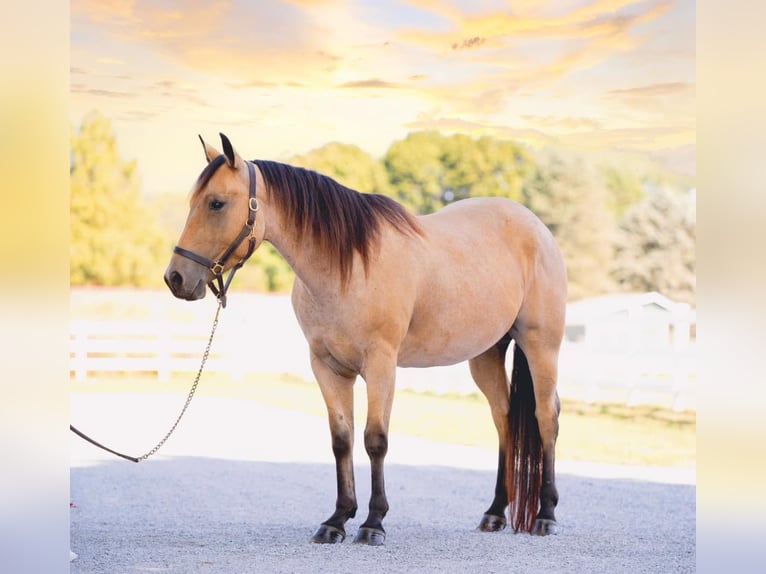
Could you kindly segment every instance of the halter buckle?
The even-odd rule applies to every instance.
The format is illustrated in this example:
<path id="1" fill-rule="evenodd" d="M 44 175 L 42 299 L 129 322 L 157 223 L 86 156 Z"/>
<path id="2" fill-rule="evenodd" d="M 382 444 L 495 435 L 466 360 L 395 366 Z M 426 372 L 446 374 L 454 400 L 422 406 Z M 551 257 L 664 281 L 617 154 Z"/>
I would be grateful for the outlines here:
<path id="1" fill-rule="evenodd" d="M 250 197 L 249 200 L 249 207 L 250 211 L 255 212 L 257 212 L 259 208 L 258 200 L 254 197 Z"/>

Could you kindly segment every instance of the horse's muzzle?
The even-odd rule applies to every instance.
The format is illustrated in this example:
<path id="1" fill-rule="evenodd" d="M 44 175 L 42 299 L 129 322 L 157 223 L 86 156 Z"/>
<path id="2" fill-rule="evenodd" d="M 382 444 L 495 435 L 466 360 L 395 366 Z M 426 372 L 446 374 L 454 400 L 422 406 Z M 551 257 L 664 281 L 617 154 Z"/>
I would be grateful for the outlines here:
<path id="1" fill-rule="evenodd" d="M 192 281 L 186 281 L 184 277 L 179 271 L 168 268 L 164 276 L 164 280 L 175 297 L 191 301 L 204 298 L 206 294 L 206 284 L 202 279 L 198 279 L 191 289 L 187 285 Z"/>

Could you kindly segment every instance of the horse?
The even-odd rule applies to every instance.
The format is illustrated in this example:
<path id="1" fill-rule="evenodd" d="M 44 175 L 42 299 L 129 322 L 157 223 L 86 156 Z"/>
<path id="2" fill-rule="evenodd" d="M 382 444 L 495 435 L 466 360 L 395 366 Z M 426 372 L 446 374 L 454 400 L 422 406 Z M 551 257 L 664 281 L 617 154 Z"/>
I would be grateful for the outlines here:
<path id="1" fill-rule="evenodd" d="M 207 286 L 224 302 L 232 275 L 264 240 L 274 246 L 296 273 L 291 298 L 295 315 L 308 343 L 312 370 L 326 405 L 337 478 L 335 510 L 310 538 L 315 543 L 340 543 L 346 538 L 345 525 L 358 512 L 352 456 L 354 435 L 353 388 L 358 375 L 366 382 L 368 406 L 363 442 L 371 465 L 371 491 L 367 517 L 353 541 L 373 546 L 385 543 L 383 520 L 389 508 L 385 487 L 384 470 L 397 367 L 430 367 L 468 361 L 472 378 L 487 400 L 498 436 L 499 451 L 494 496 L 477 529 L 488 533 L 503 530 L 510 520 L 513 531 L 545 536 L 559 531 L 554 511 L 559 498 L 555 480 L 555 452 L 560 404 L 556 388 L 558 356 L 563 336 L 567 289 L 566 266 L 550 230 L 528 208 L 503 197 L 470 198 L 456 201 L 433 214 L 415 216 L 390 197 L 352 190 L 317 172 L 268 160 L 244 161 L 222 133 L 223 154 L 200 138 L 207 162 L 190 194 L 188 217 L 163 278 L 174 296 L 189 301 L 204 298 Z M 513 341 L 513 363 L 509 379 L 505 358 Z"/>

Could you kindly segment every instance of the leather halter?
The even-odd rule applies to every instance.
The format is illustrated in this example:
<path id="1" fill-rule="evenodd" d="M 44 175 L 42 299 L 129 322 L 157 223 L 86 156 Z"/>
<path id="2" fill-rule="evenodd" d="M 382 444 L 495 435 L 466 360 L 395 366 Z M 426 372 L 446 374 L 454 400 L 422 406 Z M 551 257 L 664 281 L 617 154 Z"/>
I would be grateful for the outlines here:
<path id="1" fill-rule="evenodd" d="M 213 277 L 208 284 L 208 286 L 225 309 L 226 303 L 226 293 L 236 271 L 243 266 L 246 261 L 252 254 L 255 249 L 256 239 L 255 234 L 256 214 L 259 208 L 256 196 L 256 178 L 253 164 L 247 160 L 249 176 L 248 218 L 239 234 L 219 258 L 215 261 L 178 246 L 173 247 L 174 252 L 195 262 L 211 270 Z M 248 250 L 244 257 L 231 268 L 225 282 L 223 278 L 224 264 L 249 235 Z"/>

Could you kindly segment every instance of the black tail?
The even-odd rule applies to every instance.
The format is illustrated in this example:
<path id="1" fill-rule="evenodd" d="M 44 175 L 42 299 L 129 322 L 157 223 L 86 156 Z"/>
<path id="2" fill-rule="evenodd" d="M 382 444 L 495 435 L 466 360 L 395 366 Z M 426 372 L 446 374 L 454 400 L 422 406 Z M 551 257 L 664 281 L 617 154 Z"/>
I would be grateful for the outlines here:
<path id="1" fill-rule="evenodd" d="M 530 532 L 538 512 L 542 474 L 543 449 L 535 412 L 536 406 L 532 379 L 527 359 L 518 344 L 514 344 L 514 356 L 510 390 L 509 427 L 509 435 L 506 448 L 505 486 L 508 494 L 509 510 L 509 519 L 515 533 L 521 530 Z"/>

